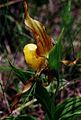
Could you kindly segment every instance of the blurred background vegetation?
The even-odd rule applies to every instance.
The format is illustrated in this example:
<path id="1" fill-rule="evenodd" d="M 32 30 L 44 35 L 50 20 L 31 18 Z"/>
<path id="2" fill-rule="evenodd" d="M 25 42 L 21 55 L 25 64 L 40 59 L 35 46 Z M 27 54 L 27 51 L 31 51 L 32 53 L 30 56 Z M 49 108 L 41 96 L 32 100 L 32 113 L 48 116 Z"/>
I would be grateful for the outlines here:
<path id="1" fill-rule="evenodd" d="M 10 90 L 12 86 L 13 88 L 13 91 L 11 92 L 16 92 L 16 90 L 20 91 L 19 90 L 20 86 L 16 86 L 16 79 L 17 79 L 14 75 L 14 74 L 9 67 L 9 64 L 8 59 L 15 65 L 20 68 L 27 69 L 27 65 L 25 63 L 23 53 L 23 48 L 27 43 L 34 42 L 33 36 L 32 35 L 29 31 L 24 24 L 24 10 L 22 0 L 0 0 L 0 73 L 0 78 L 3 82 L 4 88 L 8 95 Z M 44 24 L 48 33 L 53 39 L 54 44 L 56 43 L 57 38 L 59 35 L 62 28 L 63 27 L 65 27 L 66 28 L 65 35 L 63 43 L 64 51 L 64 53 L 62 57 L 65 59 L 71 60 L 75 60 L 75 58 L 80 57 L 81 57 L 81 0 L 71 0 L 71 6 L 69 0 L 27 0 L 29 8 L 29 12 L 32 17 L 38 20 Z M 77 67 L 77 66 L 74 68 L 70 68 L 72 69 L 67 68 L 64 72 L 67 73 L 67 70 L 69 75 L 67 75 L 66 79 L 74 79 L 77 77 L 81 77 L 81 66 Z M 3 109 L 5 108 L 5 112 L 6 110 L 5 104 L 4 106 L 0 105 L 1 106 L 1 111 L 4 111 Z M 1 104 L 3 104 L 3 97 L 0 98 Z M 13 94 L 9 97 L 9 95 L 8 97 L 9 101 L 11 98 L 10 98 L 14 93 L 10 93 Z M 15 89 L 13 86 L 19 87 Z M 2 97 L 2 93 L 0 89 L 0 91 Z M 69 7 L 66 6 L 68 5 Z"/>

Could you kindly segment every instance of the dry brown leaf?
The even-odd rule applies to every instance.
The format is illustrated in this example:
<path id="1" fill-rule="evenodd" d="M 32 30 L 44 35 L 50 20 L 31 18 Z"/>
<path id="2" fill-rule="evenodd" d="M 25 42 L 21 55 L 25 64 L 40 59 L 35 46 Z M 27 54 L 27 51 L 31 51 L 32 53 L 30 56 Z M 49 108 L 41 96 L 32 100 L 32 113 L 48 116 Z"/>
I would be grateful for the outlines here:
<path id="1" fill-rule="evenodd" d="M 76 63 L 81 61 L 81 58 L 77 58 L 77 59 L 73 61 L 65 60 L 60 61 L 65 65 L 70 66 L 74 66 L 72 65 L 78 64 Z"/>
<path id="2" fill-rule="evenodd" d="M 13 110 L 16 106 L 17 108 L 17 105 L 22 95 L 28 91 L 31 87 L 33 83 L 32 84 L 33 78 L 33 76 L 24 86 L 22 91 L 18 93 L 12 98 L 13 100 L 12 107 L 11 105 L 11 110 Z"/>

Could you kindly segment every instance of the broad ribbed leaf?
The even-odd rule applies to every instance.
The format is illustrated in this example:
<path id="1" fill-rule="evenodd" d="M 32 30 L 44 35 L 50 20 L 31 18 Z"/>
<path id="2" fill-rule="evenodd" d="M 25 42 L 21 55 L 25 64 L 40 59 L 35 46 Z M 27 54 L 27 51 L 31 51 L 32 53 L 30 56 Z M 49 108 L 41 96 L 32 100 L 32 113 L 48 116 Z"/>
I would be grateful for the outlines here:
<path id="1" fill-rule="evenodd" d="M 72 97 L 74 98 L 69 98 L 67 99 L 62 103 L 58 105 L 57 106 L 56 110 L 54 114 L 55 114 L 56 120 L 76 120 L 73 118 L 80 116 L 81 114 L 81 98 L 79 97 Z"/>

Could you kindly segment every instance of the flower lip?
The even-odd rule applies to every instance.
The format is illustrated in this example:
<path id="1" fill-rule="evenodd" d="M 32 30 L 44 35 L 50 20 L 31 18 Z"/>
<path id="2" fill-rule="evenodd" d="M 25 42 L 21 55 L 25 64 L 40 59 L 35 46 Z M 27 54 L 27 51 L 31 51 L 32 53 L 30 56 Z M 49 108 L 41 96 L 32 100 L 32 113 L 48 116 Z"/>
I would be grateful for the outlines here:
<path id="1" fill-rule="evenodd" d="M 36 52 L 37 46 L 38 45 L 34 44 L 31 43 L 26 45 L 25 46 L 23 50 L 26 62 L 32 69 L 33 67 L 33 70 L 37 70 L 38 69 L 45 63 L 45 58 L 43 57 L 38 56 Z"/>
<path id="2" fill-rule="evenodd" d="M 30 51 L 36 50 L 37 49 L 37 45 L 33 44 L 34 43 L 31 43 L 27 44 L 24 48 L 25 51 L 26 47 L 29 49 L 30 49 Z"/>

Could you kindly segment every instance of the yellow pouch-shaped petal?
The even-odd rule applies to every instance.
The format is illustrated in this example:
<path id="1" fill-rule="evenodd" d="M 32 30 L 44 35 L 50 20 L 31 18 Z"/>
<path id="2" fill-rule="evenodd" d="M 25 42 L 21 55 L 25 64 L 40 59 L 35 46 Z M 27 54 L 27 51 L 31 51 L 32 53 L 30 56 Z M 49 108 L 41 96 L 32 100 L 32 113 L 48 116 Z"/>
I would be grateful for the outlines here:
<path id="1" fill-rule="evenodd" d="M 43 63 L 44 65 L 45 59 L 42 57 L 38 56 L 36 52 L 37 46 L 34 44 L 28 44 L 26 45 L 25 46 L 23 51 L 24 53 L 25 59 L 27 64 L 35 70 L 39 69 L 42 65 Z"/>

